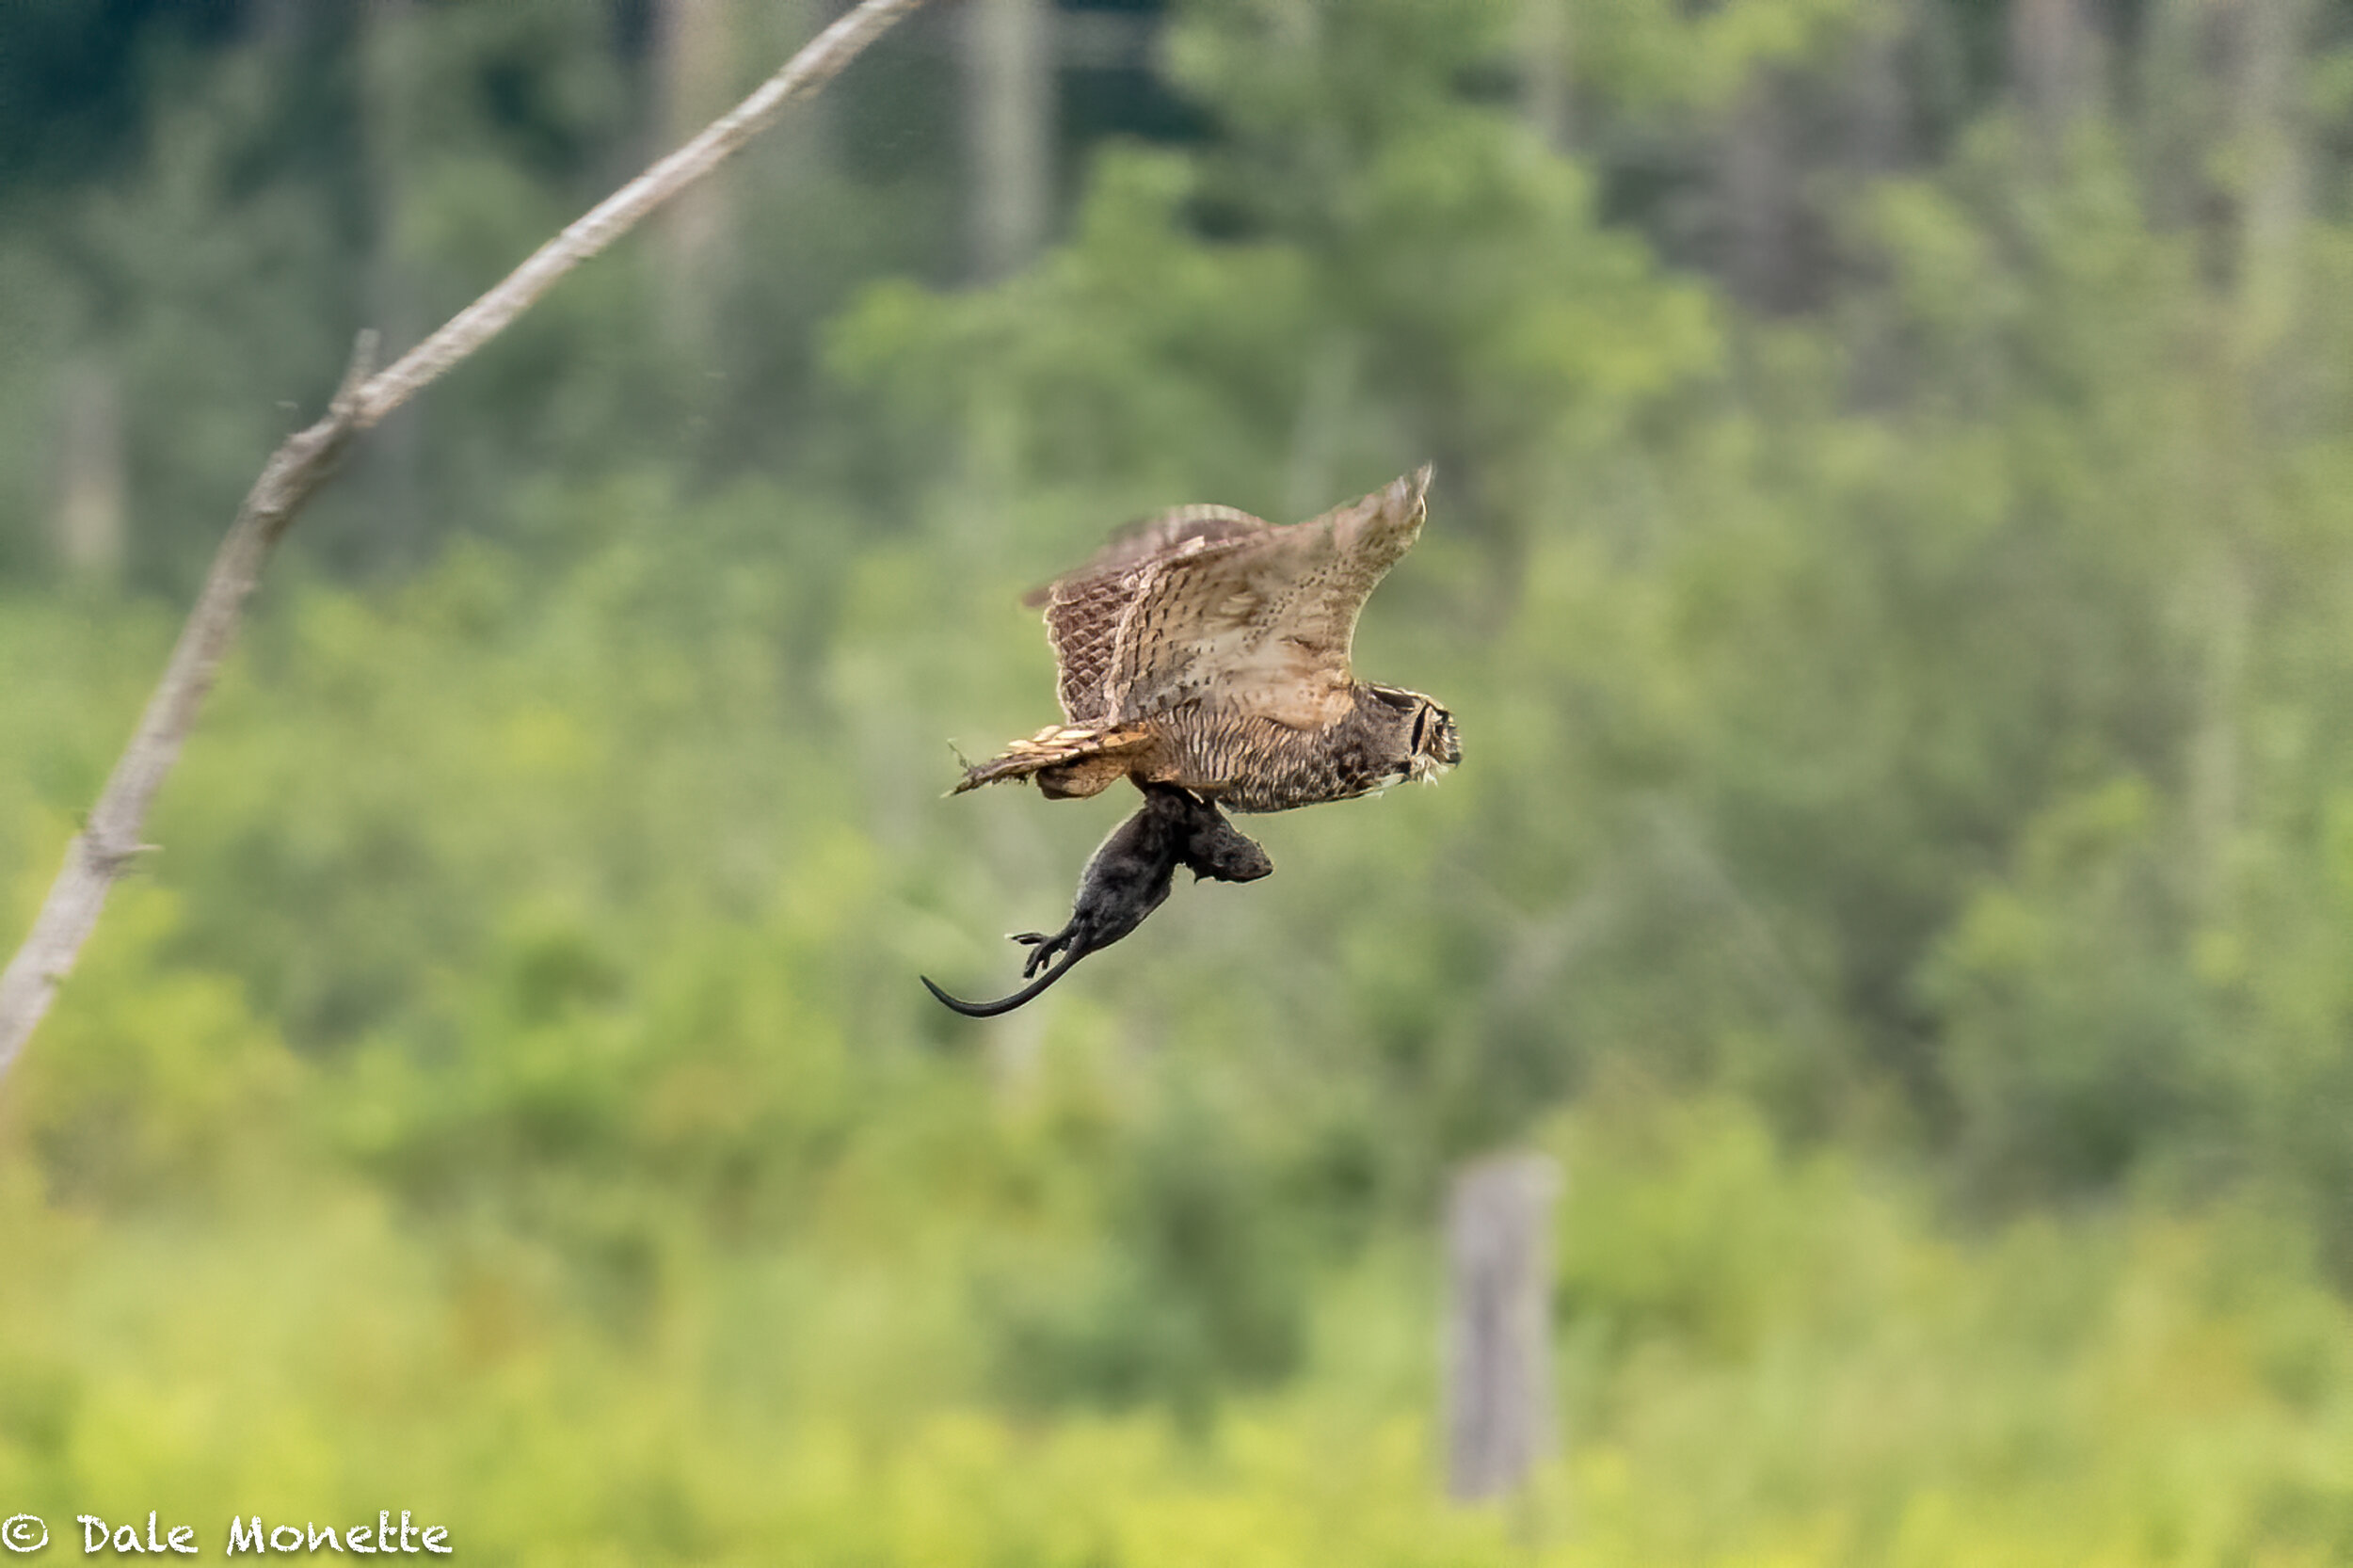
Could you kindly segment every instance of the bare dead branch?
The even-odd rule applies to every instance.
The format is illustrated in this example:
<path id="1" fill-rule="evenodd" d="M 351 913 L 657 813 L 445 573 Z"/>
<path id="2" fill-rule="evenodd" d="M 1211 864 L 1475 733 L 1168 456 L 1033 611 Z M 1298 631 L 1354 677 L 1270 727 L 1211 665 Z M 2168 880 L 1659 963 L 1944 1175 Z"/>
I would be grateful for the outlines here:
<path id="1" fill-rule="evenodd" d="M 267 460 L 219 549 L 198 599 L 136 730 L 66 857 L 25 940 L 0 975 L 0 1078 L 12 1066 L 97 923 L 113 883 L 144 846 L 138 837 L 150 808 L 174 763 L 240 624 L 244 608 L 270 552 L 356 438 L 485 344 L 576 265 L 603 250 L 660 205 L 697 181 L 775 120 L 786 104 L 824 86 L 874 39 L 925 0 L 864 0 L 800 51 L 740 104 L 580 218 L 386 371 L 375 372 L 376 333 L 361 332 L 350 364 L 326 415 L 284 441 Z"/>

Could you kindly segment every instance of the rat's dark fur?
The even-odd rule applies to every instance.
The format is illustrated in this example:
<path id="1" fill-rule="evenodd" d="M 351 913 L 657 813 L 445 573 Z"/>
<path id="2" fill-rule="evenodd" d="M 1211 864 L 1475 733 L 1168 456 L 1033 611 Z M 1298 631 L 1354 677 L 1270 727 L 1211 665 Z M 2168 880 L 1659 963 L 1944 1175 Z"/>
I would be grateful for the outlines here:
<path id="1" fill-rule="evenodd" d="M 1201 877 L 1244 883 L 1271 873 L 1273 867 L 1262 847 L 1232 827 L 1214 806 L 1173 786 L 1148 785 L 1144 807 L 1108 837 L 1084 870 L 1070 922 L 1056 934 L 1024 933 L 1012 938 L 1032 947 L 1022 974 L 1034 982 L 1015 994 L 989 1003 L 970 1003 L 952 997 L 924 976 L 923 984 L 944 1004 L 966 1016 L 989 1017 L 1008 1013 L 1033 1000 L 1083 957 L 1131 934 L 1171 893 L 1175 870 L 1181 864 Z"/>

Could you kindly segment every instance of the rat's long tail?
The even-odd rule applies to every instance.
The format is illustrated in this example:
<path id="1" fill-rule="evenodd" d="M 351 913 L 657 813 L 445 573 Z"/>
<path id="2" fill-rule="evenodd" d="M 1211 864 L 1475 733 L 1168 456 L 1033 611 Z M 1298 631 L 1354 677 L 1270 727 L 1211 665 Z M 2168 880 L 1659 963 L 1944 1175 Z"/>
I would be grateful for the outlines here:
<path id="1" fill-rule="evenodd" d="M 1089 949 L 1073 950 L 1032 984 L 1019 991 L 992 1002 L 981 1003 L 968 1002 L 952 997 L 927 977 L 918 976 L 938 1000 L 953 1011 L 968 1017 L 982 1018 L 998 1016 L 1012 1012 L 1036 998 L 1064 975 Z"/>

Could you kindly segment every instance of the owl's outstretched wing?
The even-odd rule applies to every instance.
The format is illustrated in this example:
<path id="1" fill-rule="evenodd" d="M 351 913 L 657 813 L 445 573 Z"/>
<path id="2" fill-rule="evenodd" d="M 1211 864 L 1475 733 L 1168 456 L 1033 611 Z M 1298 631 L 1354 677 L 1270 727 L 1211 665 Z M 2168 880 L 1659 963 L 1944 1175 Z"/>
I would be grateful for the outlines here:
<path id="1" fill-rule="evenodd" d="M 1207 504 L 1179 507 L 1144 519 L 1114 535 L 1086 565 L 1024 596 L 1024 604 L 1045 607 L 1047 627 L 1058 665 L 1057 696 L 1064 715 L 1075 724 L 1105 722 L 1112 712 L 1105 694 L 1118 641 L 1143 572 L 1154 562 L 1178 559 L 1253 536 L 1278 532 L 1274 525 L 1240 509 Z"/>
<path id="2" fill-rule="evenodd" d="M 1111 542 L 1093 562 L 1040 590 L 1060 670 L 1059 696 L 1072 723 L 1125 725 L 1196 701 L 1307 729 L 1338 718 L 1351 702 L 1350 649 L 1358 615 L 1373 588 L 1411 546 L 1423 525 L 1429 467 L 1306 522 L 1278 527 L 1231 508 L 1197 505 L 1160 515 Z"/>

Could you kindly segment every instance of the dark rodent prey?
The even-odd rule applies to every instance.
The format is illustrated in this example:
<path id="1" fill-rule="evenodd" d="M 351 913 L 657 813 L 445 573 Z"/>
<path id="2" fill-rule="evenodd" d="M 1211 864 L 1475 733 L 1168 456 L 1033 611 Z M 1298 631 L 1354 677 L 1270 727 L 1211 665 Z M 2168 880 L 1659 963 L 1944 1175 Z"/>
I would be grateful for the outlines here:
<path id="1" fill-rule="evenodd" d="M 1176 787 L 1144 786 L 1145 804 L 1109 836 L 1091 859 L 1083 874 L 1069 923 L 1055 934 L 1025 933 L 1012 938 L 1032 947 L 1022 975 L 1033 983 L 1013 995 L 986 1003 L 965 1002 L 950 995 L 925 976 L 922 983 L 943 1004 L 968 1017 L 991 1017 L 1008 1013 L 1033 1000 L 1083 957 L 1129 935 L 1170 895 L 1176 868 L 1182 864 L 1201 878 L 1244 883 L 1271 873 L 1273 867 L 1262 847 L 1232 827 L 1215 807 Z"/>

